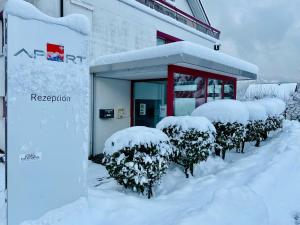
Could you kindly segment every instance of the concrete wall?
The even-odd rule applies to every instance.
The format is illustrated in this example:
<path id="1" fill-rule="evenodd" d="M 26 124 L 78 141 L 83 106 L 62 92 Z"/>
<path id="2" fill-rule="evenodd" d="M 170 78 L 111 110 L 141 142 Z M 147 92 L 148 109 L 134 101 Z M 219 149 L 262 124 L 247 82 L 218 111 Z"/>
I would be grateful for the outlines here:
<path id="1" fill-rule="evenodd" d="M 102 152 L 106 139 L 111 136 L 115 132 L 130 126 L 130 102 L 131 96 L 130 92 L 131 86 L 131 82 L 129 81 L 112 79 L 102 78 L 94 78 L 94 119 L 93 126 L 94 124 L 93 146 L 93 150 L 94 154 Z M 99 109 L 115 109 L 115 119 L 99 119 Z M 124 118 L 120 119 L 117 118 L 117 109 L 124 108 L 125 112 Z"/>

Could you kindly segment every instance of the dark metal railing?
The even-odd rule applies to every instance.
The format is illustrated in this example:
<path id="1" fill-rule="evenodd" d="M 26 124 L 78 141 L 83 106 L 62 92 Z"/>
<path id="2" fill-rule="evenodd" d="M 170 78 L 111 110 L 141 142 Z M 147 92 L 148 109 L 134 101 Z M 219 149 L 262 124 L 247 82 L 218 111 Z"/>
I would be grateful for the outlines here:
<path id="1" fill-rule="evenodd" d="M 163 0 L 135 0 L 153 9 L 178 21 L 191 27 L 208 35 L 214 38 L 219 39 L 220 37 L 220 31 L 203 22 L 192 16 L 186 13 L 172 5 L 168 3 Z"/>

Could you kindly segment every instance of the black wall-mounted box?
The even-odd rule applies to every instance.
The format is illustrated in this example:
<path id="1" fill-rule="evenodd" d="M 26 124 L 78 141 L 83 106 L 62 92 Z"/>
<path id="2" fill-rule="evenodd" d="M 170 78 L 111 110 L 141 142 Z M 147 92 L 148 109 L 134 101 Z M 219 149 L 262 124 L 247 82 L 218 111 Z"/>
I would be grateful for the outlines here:
<path id="1" fill-rule="evenodd" d="M 107 119 L 114 118 L 114 109 L 100 109 L 99 112 L 99 117 L 102 119 Z"/>

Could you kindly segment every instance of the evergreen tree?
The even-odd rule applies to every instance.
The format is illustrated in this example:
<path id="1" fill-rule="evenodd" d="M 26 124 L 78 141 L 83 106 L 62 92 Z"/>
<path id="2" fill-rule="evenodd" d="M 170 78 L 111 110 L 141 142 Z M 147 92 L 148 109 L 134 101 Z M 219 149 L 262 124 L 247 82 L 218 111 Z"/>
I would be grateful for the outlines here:
<path id="1" fill-rule="evenodd" d="M 287 119 L 294 120 L 298 120 L 300 123 L 300 83 L 298 83 L 297 87 L 295 92 L 288 101 L 287 104 L 286 115 Z"/>

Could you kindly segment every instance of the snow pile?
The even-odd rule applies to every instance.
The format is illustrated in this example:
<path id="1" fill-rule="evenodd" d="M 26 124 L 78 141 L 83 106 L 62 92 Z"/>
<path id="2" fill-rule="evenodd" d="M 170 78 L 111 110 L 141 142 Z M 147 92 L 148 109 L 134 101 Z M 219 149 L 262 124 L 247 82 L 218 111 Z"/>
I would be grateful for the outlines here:
<path id="1" fill-rule="evenodd" d="M 131 127 L 117 132 L 110 137 L 105 143 L 104 152 L 108 154 L 112 154 L 126 147 L 132 147 L 144 145 L 147 146 L 155 145 L 159 145 L 164 142 L 168 142 L 170 140 L 169 139 L 166 134 L 159 130 L 154 128 L 150 128 L 141 126 L 134 126 L 136 127 Z M 162 149 L 162 153 L 168 153 L 163 149 Z"/>
<path id="2" fill-rule="evenodd" d="M 9 14 L 27 19 L 37 20 L 45 22 L 49 22 L 55 24 L 65 26 L 80 33 L 88 35 L 90 32 L 90 23 L 88 19 L 83 15 L 79 14 L 70 15 L 62 18 L 57 18 L 51 17 L 43 13 L 36 8 L 36 7 L 29 3 L 23 0 L 8 0 L 5 6 L 5 7 L 4 11 Z"/>
<path id="3" fill-rule="evenodd" d="M 156 127 L 161 130 L 164 128 L 172 126 L 176 126 L 180 128 L 182 131 L 186 131 L 190 129 L 194 129 L 205 132 L 208 131 L 216 132 L 215 131 L 215 129 L 211 122 L 206 118 L 204 117 L 200 117 L 182 116 L 179 117 L 171 116 L 163 119 L 158 123 Z"/>
<path id="4" fill-rule="evenodd" d="M 247 108 L 249 113 L 249 120 L 252 121 L 265 121 L 268 117 L 265 107 L 258 103 L 253 101 L 245 101 L 247 102 L 243 102 Z"/>
<path id="5" fill-rule="evenodd" d="M 279 116 L 283 114 L 286 108 L 286 105 L 284 101 L 280 99 L 276 98 L 266 98 L 256 101 L 255 102 L 263 106 L 263 108 L 264 106 L 268 116 L 272 117 L 275 116 Z"/>
<path id="6" fill-rule="evenodd" d="M 5 165 L 2 163 L 0 163 L 0 225 L 5 225 L 6 217 L 6 212 L 5 195 Z"/>
<path id="7" fill-rule="evenodd" d="M 212 102 L 206 103 L 200 106 L 193 111 L 191 115 L 194 116 L 202 116 L 207 118 L 211 121 L 213 122 L 230 123 L 235 123 L 235 122 L 243 124 L 247 124 L 247 123 L 249 119 L 249 113 L 247 108 L 242 102 L 235 100 L 231 100 L 228 99 L 224 100 L 217 100 Z"/>
<path id="8" fill-rule="evenodd" d="M 279 98 L 285 101 L 287 101 L 295 91 L 296 89 L 297 83 L 287 83 L 283 84 L 251 84 L 247 89 L 244 98 L 252 100 L 256 99 L 260 99 L 268 97 L 275 98 Z"/>

